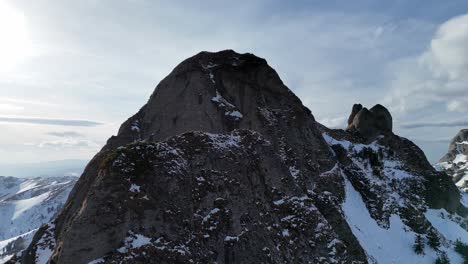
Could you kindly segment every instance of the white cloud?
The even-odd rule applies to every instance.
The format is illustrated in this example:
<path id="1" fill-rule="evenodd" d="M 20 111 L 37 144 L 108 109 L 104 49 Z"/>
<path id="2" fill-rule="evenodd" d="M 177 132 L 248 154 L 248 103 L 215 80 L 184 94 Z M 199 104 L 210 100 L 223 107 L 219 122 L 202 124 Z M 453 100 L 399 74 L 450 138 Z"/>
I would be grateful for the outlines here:
<path id="1" fill-rule="evenodd" d="M 85 136 L 83 134 L 73 131 L 51 131 L 53 132 L 48 132 L 47 135 L 49 135 L 57 137 L 73 137 L 80 138 Z"/>
<path id="2" fill-rule="evenodd" d="M 385 101 L 394 110 L 405 113 L 422 109 L 434 108 L 434 104 L 441 104 L 445 106 L 446 111 L 468 113 L 468 14 L 448 20 L 440 26 L 430 42 L 427 49 L 421 55 L 396 62 L 390 67 L 390 72 L 394 73 L 394 78 L 390 85 L 392 91 Z"/>
<path id="3" fill-rule="evenodd" d="M 40 118 L 34 117 L 6 117 L 0 116 L 0 123 L 19 123 L 39 125 L 46 125 L 65 126 L 88 127 L 92 127 L 101 125 L 104 123 L 88 120 L 61 119 Z"/>
<path id="4" fill-rule="evenodd" d="M 468 14 L 453 18 L 441 25 L 433 40 L 431 42 L 430 49 L 425 56 L 428 56 L 428 63 L 432 66 L 435 73 L 440 76 L 447 77 L 451 80 L 456 80 L 465 77 L 468 71 Z"/>

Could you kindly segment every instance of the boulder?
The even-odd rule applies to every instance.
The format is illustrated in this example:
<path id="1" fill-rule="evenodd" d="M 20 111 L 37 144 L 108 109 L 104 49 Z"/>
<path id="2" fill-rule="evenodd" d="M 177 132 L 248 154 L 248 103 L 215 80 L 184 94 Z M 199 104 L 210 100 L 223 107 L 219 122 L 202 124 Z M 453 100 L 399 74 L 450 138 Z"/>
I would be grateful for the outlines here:
<path id="1" fill-rule="evenodd" d="M 375 120 L 375 124 L 379 130 L 383 131 L 390 132 L 392 131 L 392 117 L 389 111 L 383 106 L 379 104 L 378 104 L 373 107 L 370 110 L 374 116 Z"/>
<path id="2" fill-rule="evenodd" d="M 382 105 L 378 104 L 371 108 L 370 110 L 364 107 L 360 104 L 355 104 L 349 117 L 347 130 L 352 131 L 356 131 L 363 137 L 368 140 L 373 140 L 379 135 L 392 132 L 392 117 L 389 111 Z"/>

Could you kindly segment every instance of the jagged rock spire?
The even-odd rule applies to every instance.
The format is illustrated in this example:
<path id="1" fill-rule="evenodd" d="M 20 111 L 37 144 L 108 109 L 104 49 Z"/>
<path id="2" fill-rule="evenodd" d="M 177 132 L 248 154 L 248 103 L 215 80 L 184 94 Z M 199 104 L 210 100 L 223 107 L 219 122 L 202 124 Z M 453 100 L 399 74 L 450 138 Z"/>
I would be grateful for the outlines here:
<path id="1" fill-rule="evenodd" d="M 360 135 L 369 140 L 373 140 L 380 134 L 392 132 L 392 117 L 389 111 L 382 105 L 378 104 L 371 108 L 370 110 L 364 107 L 360 104 L 354 104 L 352 110 L 352 111 L 348 119 L 348 125 L 347 129 L 357 131 Z"/>

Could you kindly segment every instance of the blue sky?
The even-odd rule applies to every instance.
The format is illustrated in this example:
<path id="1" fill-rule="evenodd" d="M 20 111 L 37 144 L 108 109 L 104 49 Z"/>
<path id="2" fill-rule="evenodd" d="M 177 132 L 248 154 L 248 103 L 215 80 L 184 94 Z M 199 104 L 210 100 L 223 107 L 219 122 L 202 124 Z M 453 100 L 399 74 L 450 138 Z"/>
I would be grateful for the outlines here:
<path id="1" fill-rule="evenodd" d="M 90 159 L 112 134 L 116 133 L 119 125 L 143 105 L 159 81 L 184 59 L 203 50 L 213 51 L 233 49 L 239 52 L 251 52 L 265 59 L 276 69 L 283 80 L 312 111 L 317 120 L 331 127 L 342 127 L 354 103 L 361 103 L 369 107 L 382 102 L 394 115 L 395 132 L 414 141 L 422 147 L 431 161 L 435 161 L 444 154 L 451 138 L 461 128 L 468 126 L 468 63 L 468 1 L 462 1 L 265 1 L 205 1 L 201 4 L 191 1 L 102 0 L 0 0 L 0 56 L 8 59 L 0 61 L 0 163 L 27 163 L 66 159 Z"/>

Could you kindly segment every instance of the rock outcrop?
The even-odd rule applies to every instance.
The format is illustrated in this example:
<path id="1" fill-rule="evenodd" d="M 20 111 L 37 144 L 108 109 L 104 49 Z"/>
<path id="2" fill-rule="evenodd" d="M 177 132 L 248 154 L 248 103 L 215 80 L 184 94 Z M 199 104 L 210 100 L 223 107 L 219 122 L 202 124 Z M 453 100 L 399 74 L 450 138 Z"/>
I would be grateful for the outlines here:
<path id="1" fill-rule="evenodd" d="M 443 162 L 452 161 L 456 158 L 457 155 L 468 155 L 468 129 L 461 129 L 456 135 L 450 142 L 447 154 L 442 157 L 439 162 Z"/>
<path id="2" fill-rule="evenodd" d="M 216 53 L 202 52 L 178 65 L 158 86 L 146 105 L 125 123 L 88 165 L 58 218 L 38 231 L 27 251 L 13 260 L 25 263 L 35 263 L 39 259 L 47 259 L 52 263 L 353 263 L 367 263 L 380 258 L 372 249 L 373 244 L 361 239 L 366 230 L 357 226 L 366 222 L 349 225 L 350 212 L 343 209 L 349 188 L 357 190 L 366 209 L 382 230 L 389 227 L 392 216 L 401 220 L 405 229 L 424 235 L 435 230 L 423 212 L 428 208 L 443 208 L 452 213 L 461 207 L 458 192 L 448 177 L 432 168 L 419 148 L 410 142 L 391 133 L 391 116 L 383 106 L 376 106 L 369 110 L 356 106 L 350 127 L 361 135 L 341 130 L 331 130 L 317 123 L 311 113 L 283 83 L 266 61 L 251 54 L 238 54 L 231 50 Z M 431 196 L 432 191 L 444 194 L 436 197 Z M 371 145 L 367 141 L 370 137 L 377 139 Z"/>
<path id="3" fill-rule="evenodd" d="M 348 125 L 347 129 L 356 131 L 363 137 L 371 141 L 375 139 L 379 135 L 385 133 L 392 133 L 392 117 L 389 111 L 382 105 L 378 104 L 371 108 L 370 110 L 364 107 L 360 104 L 353 105 L 351 114 L 348 119 Z"/>

